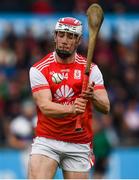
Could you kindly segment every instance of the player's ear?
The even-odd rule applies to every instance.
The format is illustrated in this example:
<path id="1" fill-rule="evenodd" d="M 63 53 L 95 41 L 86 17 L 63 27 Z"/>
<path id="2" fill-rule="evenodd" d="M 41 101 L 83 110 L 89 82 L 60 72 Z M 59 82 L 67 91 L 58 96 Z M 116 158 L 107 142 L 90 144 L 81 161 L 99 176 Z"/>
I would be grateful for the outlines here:
<path id="1" fill-rule="evenodd" d="M 56 42 L 56 40 L 57 32 L 54 32 L 54 42 Z"/>
<path id="2" fill-rule="evenodd" d="M 80 45 L 82 40 L 82 36 L 80 36 L 77 38 L 77 42 L 79 46 Z"/>

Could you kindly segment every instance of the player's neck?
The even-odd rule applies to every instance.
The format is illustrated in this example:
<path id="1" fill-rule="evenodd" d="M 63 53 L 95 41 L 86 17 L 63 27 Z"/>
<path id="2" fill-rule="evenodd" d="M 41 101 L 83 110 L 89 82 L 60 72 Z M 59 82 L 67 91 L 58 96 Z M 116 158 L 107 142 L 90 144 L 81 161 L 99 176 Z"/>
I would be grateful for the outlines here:
<path id="1" fill-rule="evenodd" d="M 64 60 L 57 55 L 57 53 L 55 53 L 55 57 L 57 62 L 59 63 L 66 64 L 70 64 L 74 62 L 75 60 L 75 53 L 74 53 L 69 57 L 65 59 Z"/>

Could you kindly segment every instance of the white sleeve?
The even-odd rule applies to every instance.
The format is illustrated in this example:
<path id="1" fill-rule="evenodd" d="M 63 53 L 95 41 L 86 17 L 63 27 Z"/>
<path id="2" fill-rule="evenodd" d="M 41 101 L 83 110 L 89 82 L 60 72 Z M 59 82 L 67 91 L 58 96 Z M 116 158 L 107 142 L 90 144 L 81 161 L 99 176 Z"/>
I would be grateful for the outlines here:
<path id="1" fill-rule="evenodd" d="M 41 89 L 46 89 L 44 88 L 48 89 L 49 85 L 48 81 L 47 80 L 43 74 L 38 70 L 34 67 L 31 67 L 30 70 L 29 74 L 30 80 L 31 88 L 33 92 Z"/>
<path id="2" fill-rule="evenodd" d="M 91 85 L 93 81 L 94 82 L 96 86 L 97 85 L 104 85 L 104 82 L 102 74 L 100 70 L 97 65 L 94 65 L 91 70 L 90 77 L 89 78 L 89 82 Z"/>

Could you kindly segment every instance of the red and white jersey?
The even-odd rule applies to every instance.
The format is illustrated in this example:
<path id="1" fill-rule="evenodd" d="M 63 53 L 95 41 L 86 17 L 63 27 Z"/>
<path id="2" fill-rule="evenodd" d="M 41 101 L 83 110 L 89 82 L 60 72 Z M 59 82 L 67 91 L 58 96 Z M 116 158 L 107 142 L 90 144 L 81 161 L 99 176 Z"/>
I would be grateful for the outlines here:
<path id="1" fill-rule="evenodd" d="M 46 56 L 41 60 L 31 67 L 30 72 L 30 80 L 32 92 L 35 92 L 44 89 L 50 89 L 52 94 L 52 101 L 58 103 L 65 105 L 73 104 L 75 100 L 81 93 L 83 78 L 85 68 L 86 64 L 86 59 L 80 55 L 76 54 L 74 63 L 66 64 L 58 63 L 55 58 L 55 51 Z M 52 118 L 48 117 L 42 113 L 38 107 L 37 108 L 38 120 L 36 130 L 36 136 L 40 136 L 44 137 L 63 141 L 67 142 L 78 143 L 87 143 L 91 141 L 93 136 L 92 127 L 92 106 L 90 102 L 88 102 L 86 110 L 83 117 L 84 118 L 83 123 L 83 127 L 85 129 L 81 132 L 75 132 L 75 125 L 77 116 L 73 115 L 68 116 L 63 118 Z M 89 80 L 90 83 L 95 82 L 95 90 L 104 88 L 102 74 L 96 64 L 91 64 L 91 70 Z M 59 73 L 65 78 L 58 84 L 52 81 L 52 75 L 55 73 Z"/>

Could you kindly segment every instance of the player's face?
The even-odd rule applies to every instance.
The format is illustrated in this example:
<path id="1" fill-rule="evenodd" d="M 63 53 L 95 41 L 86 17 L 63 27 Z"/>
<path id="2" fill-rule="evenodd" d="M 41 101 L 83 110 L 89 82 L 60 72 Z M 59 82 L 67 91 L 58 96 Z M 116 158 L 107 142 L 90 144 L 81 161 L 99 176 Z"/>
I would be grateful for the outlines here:
<path id="1" fill-rule="evenodd" d="M 73 54 L 77 48 L 79 44 L 80 40 L 79 36 L 72 33 L 66 32 L 59 32 L 61 31 L 57 32 L 55 36 L 56 50 L 60 51 L 66 54 L 69 54 L 69 56 Z"/>

